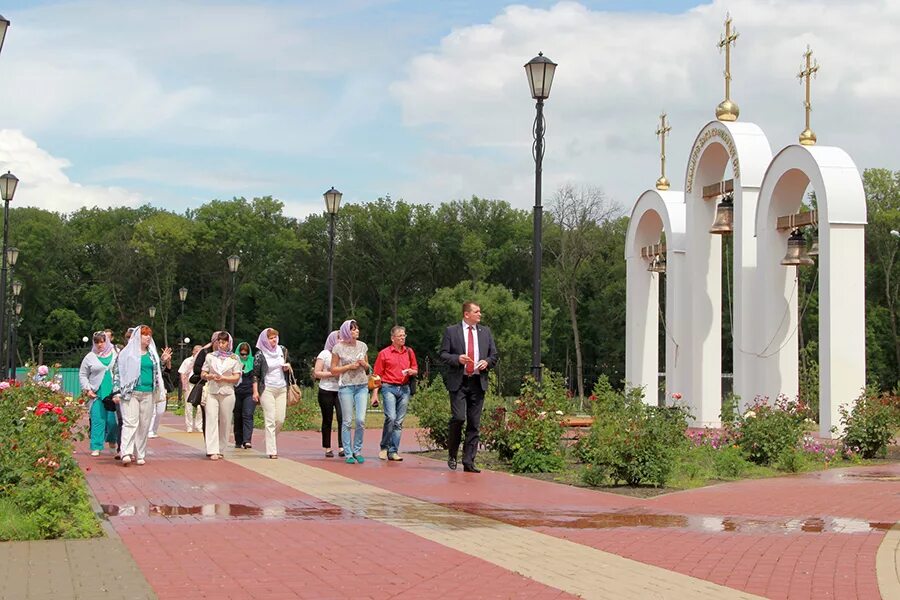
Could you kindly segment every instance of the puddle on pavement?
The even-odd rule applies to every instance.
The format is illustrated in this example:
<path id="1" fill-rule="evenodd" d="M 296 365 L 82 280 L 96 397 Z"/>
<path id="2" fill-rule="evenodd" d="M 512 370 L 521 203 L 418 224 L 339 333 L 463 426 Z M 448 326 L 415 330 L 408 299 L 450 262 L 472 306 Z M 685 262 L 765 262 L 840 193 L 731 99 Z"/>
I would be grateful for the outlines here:
<path id="1" fill-rule="evenodd" d="M 846 484 L 870 482 L 890 482 L 895 483 L 900 482 L 900 472 L 883 470 L 859 471 L 827 470 L 811 474 L 811 476 L 831 483 L 842 483 Z"/>
<path id="2" fill-rule="evenodd" d="M 338 507 L 315 507 L 307 506 L 295 507 L 275 505 L 271 506 L 254 506 L 238 504 L 217 503 L 191 506 L 152 504 L 127 504 L 119 505 L 107 504 L 101 505 L 104 514 L 111 517 L 130 517 L 134 516 L 165 517 L 195 516 L 203 518 L 251 519 L 290 519 L 313 520 L 334 520 L 355 518 L 352 514 Z"/>
<path id="3" fill-rule="evenodd" d="M 751 517 L 680 515 L 625 511 L 596 513 L 519 510 L 474 505 L 447 505 L 450 508 L 493 519 L 519 527 L 542 527 L 568 529 L 595 530 L 644 527 L 658 529 L 673 528 L 704 532 L 753 533 L 863 533 L 871 531 L 886 531 L 894 525 L 889 522 L 875 522 L 859 519 L 835 517 L 807 518 Z"/>

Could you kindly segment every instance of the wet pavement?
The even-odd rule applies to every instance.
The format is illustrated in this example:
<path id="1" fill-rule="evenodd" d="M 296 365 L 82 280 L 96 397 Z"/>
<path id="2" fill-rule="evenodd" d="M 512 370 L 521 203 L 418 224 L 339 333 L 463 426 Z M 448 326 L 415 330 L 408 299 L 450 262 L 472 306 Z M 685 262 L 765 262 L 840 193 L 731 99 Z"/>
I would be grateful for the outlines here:
<path id="1" fill-rule="evenodd" d="M 734 482 L 644 500 L 485 471 L 479 475 L 449 472 L 444 463 L 408 454 L 402 464 L 377 460 L 377 431 L 367 431 L 367 463 L 355 466 L 323 457 L 316 432 L 292 432 L 279 435 L 279 461 L 268 460 L 256 451 L 228 451 L 225 462 L 203 460 L 200 436 L 174 432 L 179 420 L 167 415 L 164 424 L 174 427 L 152 442 L 146 466 L 124 468 L 109 457 L 77 456 L 104 511 L 159 598 L 217 598 L 468 597 L 698 597 L 878 598 L 900 590 L 895 573 L 886 575 L 893 526 L 900 520 L 900 465 L 836 470 L 769 480 Z M 414 444 L 411 432 L 404 433 L 404 443 Z"/>

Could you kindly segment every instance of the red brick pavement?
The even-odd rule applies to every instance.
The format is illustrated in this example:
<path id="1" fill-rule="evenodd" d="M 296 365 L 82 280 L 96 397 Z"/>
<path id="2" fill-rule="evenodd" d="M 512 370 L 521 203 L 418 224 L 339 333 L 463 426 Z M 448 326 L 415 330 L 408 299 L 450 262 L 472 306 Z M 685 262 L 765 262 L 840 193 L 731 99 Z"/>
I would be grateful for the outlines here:
<path id="1" fill-rule="evenodd" d="M 365 451 L 370 460 L 360 466 L 322 457 L 319 433 L 290 431 L 279 436 L 279 455 L 405 495 L 486 516 L 706 580 L 773 598 L 878 598 L 874 558 L 886 528 L 900 519 L 900 465 L 849 469 L 766 480 L 731 483 L 643 500 L 484 471 L 480 476 L 449 471 L 443 463 L 406 454 L 403 464 L 377 460 L 378 430 L 368 430 Z M 184 516 L 165 518 L 147 515 L 110 517 L 160 598 L 242 597 L 345 597 L 351 588 L 358 597 L 448 597 L 447 589 L 476 597 L 559 597 L 561 592 L 392 527 L 357 517 L 230 463 L 209 462 L 192 448 L 157 438 L 146 466 L 123 468 L 107 458 L 79 457 L 82 464 L 90 467 L 88 481 L 102 503 L 145 506 L 149 503 L 175 506 L 226 505 L 288 511 L 305 516 L 293 518 Z M 405 432 L 404 446 L 416 447 L 413 432 Z M 859 476 L 874 473 L 888 476 L 876 480 Z M 168 416 L 164 422 L 179 427 L 179 421 Z"/>

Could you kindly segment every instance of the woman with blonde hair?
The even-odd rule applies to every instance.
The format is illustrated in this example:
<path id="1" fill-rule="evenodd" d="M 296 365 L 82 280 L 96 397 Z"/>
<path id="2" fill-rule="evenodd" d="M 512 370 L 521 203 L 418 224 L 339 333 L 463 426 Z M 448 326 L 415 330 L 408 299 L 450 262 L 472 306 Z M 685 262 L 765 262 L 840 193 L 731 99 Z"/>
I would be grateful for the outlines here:
<path id="1" fill-rule="evenodd" d="M 279 345 L 279 332 L 273 328 L 264 328 L 259 335 L 256 346 L 259 351 L 254 358 L 253 380 L 253 399 L 263 407 L 266 449 L 266 453 L 270 459 L 278 459 L 276 438 L 284 422 L 286 414 L 287 388 L 290 382 L 291 369 L 286 347 Z"/>
<path id="2" fill-rule="evenodd" d="M 79 370 L 79 380 L 82 391 L 89 399 L 88 407 L 90 426 L 90 444 L 91 456 L 99 456 L 105 440 L 111 449 L 115 450 L 118 437 L 119 428 L 115 411 L 107 410 L 102 401 L 113 392 L 112 367 L 117 354 L 106 331 L 98 331 L 93 334 L 91 351 L 84 357 Z"/>
<path id="3" fill-rule="evenodd" d="M 205 432 L 206 452 L 211 460 L 219 460 L 223 458 L 222 450 L 226 447 L 228 434 L 231 424 L 235 399 L 234 387 L 241 379 L 242 365 L 232 350 L 232 336 L 226 331 L 216 331 L 212 337 L 212 348 L 207 354 L 201 369 L 201 379 L 207 381 L 205 406 L 206 426 Z"/>
<path id="4" fill-rule="evenodd" d="M 162 377 L 162 362 L 152 337 L 152 329 L 145 325 L 139 325 L 133 329 L 127 344 L 117 356 L 113 370 L 114 401 L 119 403 L 122 419 L 121 444 L 121 458 L 123 466 L 130 464 L 134 458 L 139 466 L 145 464 L 147 441 L 154 409 L 159 397 L 165 393 L 165 386 Z M 165 348 L 164 354 L 171 354 L 171 349 Z"/>
<path id="5" fill-rule="evenodd" d="M 367 357 L 367 345 L 359 340 L 359 328 L 356 320 L 346 320 L 340 328 L 340 340 L 332 349 L 331 373 L 339 376 L 339 388 L 338 393 L 342 414 L 341 431 L 346 453 L 347 464 L 364 463 L 366 459 L 361 455 L 365 426 L 365 413 L 368 396 L 367 381 L 370 368 Z M 355 436 L 351 436 L 351 426 L 354 420 L 355 411 Z"/>

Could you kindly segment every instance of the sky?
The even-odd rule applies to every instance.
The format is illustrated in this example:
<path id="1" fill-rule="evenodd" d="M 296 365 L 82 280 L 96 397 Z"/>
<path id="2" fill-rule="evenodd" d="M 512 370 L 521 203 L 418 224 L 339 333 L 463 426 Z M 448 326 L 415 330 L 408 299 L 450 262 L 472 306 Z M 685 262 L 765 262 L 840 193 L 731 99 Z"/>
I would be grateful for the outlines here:
<path id="1" fill-rule="evenodd" d="M 534 201 L 534 165 L 531 153 L 534 110 L 523 65 L 540 51 L 559 65 L 545 112 L 547 124 L 543 180 L 545 205 L 562 184 L 597 186 L 626 210 L 659 176 L 658 117 L 666 110 L 672 130 L 667 143 L 667 175 L 674 189 L 682 189 L 690 145 L 724 96 L 724 58 L 716 46 L 728 12 L 740 36 L 732 54 L 732 98 L 741 108 L 740 120 L 757 123 L 766 133 L 773 152 L 795 142 L 804 125 L 803 87 L 797 77 L 808 44 L 821 68 L 812 84 L 812 126 L 821 144 L 844 147 L 860 168 L 881 167 L 900 170 L 898 105 L 900 101 L 900 0 L 562 1 L 428 0 L 232 0 L 18 0 L 0 10 L 11 23 L 0 56 L 0 169 L 12 171 L 21 181 L 13 204 L 69 212 L 84 206 L 152 205 L 179 212 L 212 200 L 271 195 L 285 203 L 285 213 L 300 218 L 324 210 L 323 192 L 333 186 L 344 193 L 344 202 L 363 203 L 386 195 L 411 202 L 436 204 L 477 195 L 529 210 Z"/>

